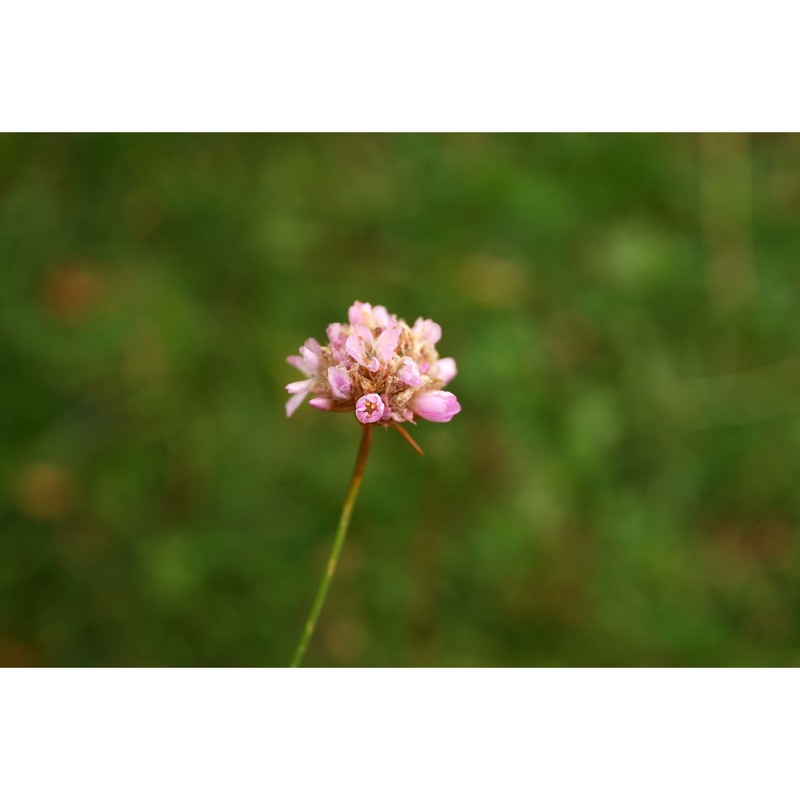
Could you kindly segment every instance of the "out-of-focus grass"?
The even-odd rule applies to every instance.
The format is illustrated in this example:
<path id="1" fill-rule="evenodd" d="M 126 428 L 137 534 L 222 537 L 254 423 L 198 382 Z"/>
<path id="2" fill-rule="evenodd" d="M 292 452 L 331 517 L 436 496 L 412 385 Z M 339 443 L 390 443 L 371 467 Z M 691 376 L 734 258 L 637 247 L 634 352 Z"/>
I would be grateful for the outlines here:
<path id="1" fill-rule="evenodd" d="M 352 529 L 307 663 L 322 665 L 659 665 L 796 664 L 800 660 L 798 531 L 800 460 L 800 327 L 796 322 L 800 283 L 800 136 L 387 136 L 0 136 L 0 478 L 0 663 L 8 665 L 279 665 L 288 662 L 324 562 L 359 439 L 353 419 L 304 409 L 285 420 L 283 385 L 296 377 L 283 358 L 359 299 L 383 304 L 403 317 L 432 316 L 445 330 L 440 352 L 456 357 L 461 372 L 453 384 L 464 410 L 450 425 L 421 424 L 414 432 L 427 454 L 422 460 L 393 432 L 378 432 Z"/>

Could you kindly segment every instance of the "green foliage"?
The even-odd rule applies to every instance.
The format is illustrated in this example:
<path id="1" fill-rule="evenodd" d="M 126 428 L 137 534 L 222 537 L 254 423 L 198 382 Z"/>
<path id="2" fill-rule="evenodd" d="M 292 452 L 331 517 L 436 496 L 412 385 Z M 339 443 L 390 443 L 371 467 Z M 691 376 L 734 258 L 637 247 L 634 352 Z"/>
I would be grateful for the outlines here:
<path id="1" fill-rule="evenodd" d="M 464 411 L 446 426 L 422 422 L 413 433 L 427 453 L 421 460 L 395 432 L 378 431 L 348 540 L 306 664 L 313 665 L 640 665 L 796 664 L 800 655 L 798 538 L 800 459 L 800 328 L 797 324 L 800 178 L 800 136 L 716 137 L 633 135 L 25 136 L 0 136 L 0 480 L 0 663 L 59 665 L 283 665 L 289 661 L 323 566 L 358 445 L 355 420 L 304 408 L 285 420 L 283 386 L 296 375 L 283 359 L 359 300 L 383 304 L 407 319 L 429 315 L 443 326 L 442 354 L 456 357 L 460 372 L 452 386 Z"/>

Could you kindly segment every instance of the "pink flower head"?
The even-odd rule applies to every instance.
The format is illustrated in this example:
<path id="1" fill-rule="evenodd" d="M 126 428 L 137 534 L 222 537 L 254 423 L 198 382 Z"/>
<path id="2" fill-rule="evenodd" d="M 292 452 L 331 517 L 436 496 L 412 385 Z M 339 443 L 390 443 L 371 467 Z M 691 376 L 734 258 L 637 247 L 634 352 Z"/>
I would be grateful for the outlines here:
<path id="1" fill-rule="evenodd" d="M 440 326 L 429 319 L 418 318 L 413 327 L 384 308 L 356 301 L 348 310 L 348 323 L 331 323 L 326 330 L 328 340 L 323 344 L 309 338 L 297 354 L 286 359 L 304 374 L 305 379 L 288 384 L 285 389 L 292 395 L 286 405 L 287 416 L 291 416 L 309 394 L 314 395 L 308 403 L 319 410 L 352 411 L 360 422 L 366 424 L 379 423 L 385 426 L 413 422 L 416 417 L 439 422 L 448 421 L 461 410 L 454 394 L 441 390 L 458 374 L 453 358 L 440 358 L 436 348 L 442 334 Z"/>

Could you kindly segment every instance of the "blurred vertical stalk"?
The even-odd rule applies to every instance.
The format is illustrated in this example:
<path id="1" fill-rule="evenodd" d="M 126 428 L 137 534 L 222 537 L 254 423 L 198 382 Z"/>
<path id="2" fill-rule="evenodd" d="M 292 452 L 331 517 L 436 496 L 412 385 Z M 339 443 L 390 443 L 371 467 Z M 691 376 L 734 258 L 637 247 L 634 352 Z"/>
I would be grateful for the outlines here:
<path id="1" fill-rule="evenodd" d="M 354 469 L 344 502 L 333 544 L 325 571 L 317 589 L 312 605 L 293 659 L 290 667 L 300 667 L 316 627 L 338 560 L 348 530 L 354 507 L 362 481 L 367 459 L 370 449 L 374 429 L 374 425 L 366 424 L 362 426 L 362 438 Z"/>
<path id="2" fill-rule="evenodd" d="M 753 221 L 751 140 L 748 134 L 706 133 L 699 136 L 701 175 L 700 199 L 703 236 L 707 254 L 707 282 L 711 302 L 716 311 L 723 313 L 735 312 L 756 299 L 758 288 L 753 251 Z"/>
<path id="3" fill-rule="evenodd" d="M 699 134 L 700 188 L 700 221 L 706 257 L 709 300 L 721 329 L 710 345 L 706 376 L 689 378 L 666 375 L 659 388 L 659 396 L 664 403 L 665 413 L 683 427 L 697 429 L 748 424 L 796 413 L 800 386 L 800 358 L 793 356 L 765 363 L 771 356 L 759 348 L 757 338 L 752 336 L 750 319 L 757 318 L 758 284 L 754 249 L 752 140 L 748 134 L 707 134 Z M 778 173 L 781 179 L 793 182 L 792 172 Z"/>

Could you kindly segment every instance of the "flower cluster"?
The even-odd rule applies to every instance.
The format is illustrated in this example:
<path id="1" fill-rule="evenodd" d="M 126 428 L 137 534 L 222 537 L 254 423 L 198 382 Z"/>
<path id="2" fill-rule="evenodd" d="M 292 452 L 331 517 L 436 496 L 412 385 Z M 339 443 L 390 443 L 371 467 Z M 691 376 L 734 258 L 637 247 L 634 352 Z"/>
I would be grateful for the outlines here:
<path id="1" fill-rule="evenodd" d="M 320 410 L 353 410 L 360 423 L 386 425 L 413 421 L 416 416 L 435 422 L 447 422 L 462 409 L 454 394 L 442 390 L 456 374 L 456 364 L 452 358 L 439 358 L 435 346 L 441 337 L 441 327 L 431 320 L 418 319 L 413 326 L 387 312 L 385 307 L 356 302 L 349 308 L 347 324 L 333 323 L 327 327 L 328 342 L 323 345 L 313 338 L 306 341 L 297 355 L 288 356 L 287 361 L 305 374 L 307 379 L 287 384 L 286 389 L 292 396 L 286 404 L 287 417 L 292 415 L 309 393 L 314 394 L 308 404 Z"/>

